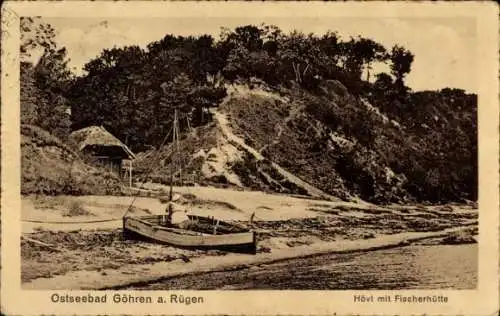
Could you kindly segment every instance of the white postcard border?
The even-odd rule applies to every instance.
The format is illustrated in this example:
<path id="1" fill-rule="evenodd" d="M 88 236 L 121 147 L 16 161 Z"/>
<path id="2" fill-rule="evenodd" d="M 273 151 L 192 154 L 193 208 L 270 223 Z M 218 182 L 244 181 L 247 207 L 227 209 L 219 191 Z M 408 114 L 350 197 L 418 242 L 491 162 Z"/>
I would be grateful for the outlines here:
<path id="1" fill-rule="evenodd" d="M 203 314 L 240 314 L 251 315 L 300 314 L 366 314 L 370 315 L 425 314 L 445 315 L 468 314 L 484 315 L 498 312 L 498 240 L 499 204 L 498 157 L 499 149 L 498 126 L 498 8 L 492 3 L 411 3 L 407 2 L 387 3 L 259 3 L 237 2 L 204 3 L 181 2 L 93 2 L 63 1 L 59 2 L 6 2 L 2 8 L 2 123 L 1 127 L 2 145 L 2 267 L 1 302 L 4 314 L 13 315 L 50 314 Z M 56 291 L 36 291 L 20 290 L 20 193 L 19 46 L 19 16 L 83 17 L 153 17 L 182 16 L 245 16 L 249 12 L 262 16 L 314 16 L 321 14 L 336 17 L 342 16 L 391 17 L 444 17 L 458 15 L 476 17 L 478 24 L 478 44 L 479 67 L 477 74 L 479 86 L 479 108 L 478 112 L 479 132 L 479 274 L 477 290 L 458 291 L 444 290 L 366 291 L 176 291 L 170 292 L 186 296 L 202 296 L 205 303 L 188 305 L 176 304 L 74 304 L 52 303 L 51 297 Z M 353 302 L 353 295 L 444 295 L 450 300 L 447 304 L 385 303 L 364 304 Z M 109 293 L 108 302 L 115 293 L 139 295 L 164 296 L 169 292 L 163 291 L 122 291 Z M 62 294 L 86 294 L 90 291 L 57 291 Z"/>

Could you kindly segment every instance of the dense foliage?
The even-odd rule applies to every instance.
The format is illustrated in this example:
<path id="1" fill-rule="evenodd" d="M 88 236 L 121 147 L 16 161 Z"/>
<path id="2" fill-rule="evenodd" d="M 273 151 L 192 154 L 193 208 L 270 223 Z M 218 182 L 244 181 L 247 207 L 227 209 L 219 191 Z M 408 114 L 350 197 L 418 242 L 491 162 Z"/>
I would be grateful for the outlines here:
<path id="1" fill-rule="evenodd" d="M 21 62 L 20 66 L 21 96 L 21 123 L 26 124 L 33 124 L 41 127 L 61 138 L 65 138 L 69 134 L 71 122 L 68 110 L 70 105 L 66 97 L 70 83 L 72 79 L 72 75 L 68 68 L 65 48 L 57 48 L 55 41 L 55 30 L 49 25 L 42 23 L 39 18 L 21 18 L 21 39 L 20 56 Z M 33 52 L 42 53 L 35 66 L 30 61 Z"/>
<path id="2" fill-rule="evenodd" d="M 179 108 L 182 117 L 189 117 L 192 126 L 198 126 L 210 121 L 208 108 L 218 106 L 227 95 L 225 83 L 250 82 L 256 77 L 275 90 L 283 89 L 293 96 L 295 106 L 303 106 L 308 119 L 315 120 L 324 127 L 323 135 L 315 140 L 311 152 L 322 152 L 324 158 L 335 162 L 335 170 L 349 187 L 364 198 L 379 201 L 394 200 L 391 196 L 380 196 L 377 187 L 388 168 L 405 178 L 393 195 L 407 195 L 418 200 L 441 201 L 477 198 L 477 96 L 458 89 L 445 88 L 440 91 L 412 92 L 405 84 L 405 78 L 410 72 L 415 55 L 400 45 L 388 48 L 371 39 L 360 37 L 343 39 L 333 31 L 323 35 L 307 34 L 296 31 L 286 33 L 272 25 L 249 25 L 223 30 L 217 40 L 209 35 L 183 37 L 170 35 L 149 44 L 146 49 L 136 46 L 107 49 L 84 65 L 85 75 L 73 78 L 67 68 L 65 49 L 56 47 L 54 29 L 36 20 L 22 18 L 21 54 L 27 54 L 37 47 L 44 49 L 40 61 L 34 65 L 24 60 L 21 66 L 22 122 L 39 126 L 62 138 L 69 132 L 69 120 L 64 109 L 71 108 L 71 130 L 93 125 L 102 125 L 137 152 L 158 146 L 170 128 L 175 108 Z M 356 143 L 351 149 L 337 152 L 328 151 L 328 134 L 339 132 Z M 322 178 L 334 193 L 338 184 L 327 184 L 329 171 L 326 164 L 323 171 L 311 171 L 309 177 Z M 375 63 L 386 63 L 391 73 L 372 74 Z M 367 103 L 381 111 L 376 115 L 367 109 Z M 306 170 L 290 164 L 289 169 Z M 181 124 L 181 131 L 188 127 Z M 384 116 L 389 122 L 381 120 Z"/>
<path id="3" fill-rule="evenodd" d="M 149 44 L 145 50 L 137 46 L 107 49 L 84 66 L 87 75 L 74 79 L 69 97 L 72 101 L 73 129 L 95 124 L 103 125 L 134 149 L 142 150 L 148 145 L 157 147 L 171 122 L 173 107 L 182 107 L 183 113 L 191 116 L 191 125 L 196 126 L 205 122 L 208 107 L 216 106 L 226 94 L 221 81 L 247 80 L 254 77 L 260 78 L 270 85 L 288 85 L 293 81 L 309 89 L 314 89 L 322 79 L 343 79 L 351 84 L 346 84 L 356 92 L 360 92 L 363 85 L 361 78 L 363 70 L 367 69 L 367 78 L 373 62 L 388 62 L 392 60 L 395 75 L 401 80 L 409 70 L 412 54 L 397 46 L 389 54 L 384 47 L 372 40 L 359 37 L 342 42 L 337 34 L 330 32 L 321 37 L 296 31 L 286 35 L 277 27 L 264 25 L 259 27 L 249 25 L 230 30 L 224 28 L 218 41 L 208 35 L 186 37 L 169 35 L 158 41 Z"/>

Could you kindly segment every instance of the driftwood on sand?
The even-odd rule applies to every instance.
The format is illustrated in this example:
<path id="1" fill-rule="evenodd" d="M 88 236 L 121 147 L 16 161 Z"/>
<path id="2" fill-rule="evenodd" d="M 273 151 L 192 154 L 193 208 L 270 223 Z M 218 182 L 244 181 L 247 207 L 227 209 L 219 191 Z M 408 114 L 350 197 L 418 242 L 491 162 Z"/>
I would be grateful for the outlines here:
<path id="1" fill-rule="evenodd" d="M 25 236 L 21 236 L 22 239 L 26 241 L 42 247 L 52 251 L 59 252 L 61 251 L 54 246 L 50 244 L 45 243 L 31 238 Z"/>

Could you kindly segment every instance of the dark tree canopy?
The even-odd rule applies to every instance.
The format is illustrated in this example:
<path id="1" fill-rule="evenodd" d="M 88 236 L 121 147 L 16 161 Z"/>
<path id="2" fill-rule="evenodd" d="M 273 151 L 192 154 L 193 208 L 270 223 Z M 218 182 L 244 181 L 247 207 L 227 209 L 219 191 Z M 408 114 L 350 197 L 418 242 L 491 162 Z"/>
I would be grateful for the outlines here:
<path id="1" fill-rule="evenodd" d="M 42 22 L 40 18 L 34 17 L 22 17 L 20 21 L 21 31 L 20 55 L 21 63 L 20 67 L 21 73 L 21 123 L 39 126 L 61 138 L 66 138 L 70 131 L 70 121 L 69 114 L 70 102 L 67 98 L 68 87 L 73 79 L 68 67 L 68 62 L 66 48 L 57 46 L 55 31 L 51 25 Z M 41 53 L 39 60 L 34 66 L 31 61 L 34 53 Z"/>
<path id="2" fill-rule="evenodd" d="M 404 47 L 396 45 L 392 49 L 390 58 L 392 62 L 391 65 L 391 71 L 396 79 L 396 84 L 399 86 L 403 86 L 404 77 L 409 73 L 411 69 L 411 65 L 414 59 L 414 55 L 409 51 L 404 48 Z"/>

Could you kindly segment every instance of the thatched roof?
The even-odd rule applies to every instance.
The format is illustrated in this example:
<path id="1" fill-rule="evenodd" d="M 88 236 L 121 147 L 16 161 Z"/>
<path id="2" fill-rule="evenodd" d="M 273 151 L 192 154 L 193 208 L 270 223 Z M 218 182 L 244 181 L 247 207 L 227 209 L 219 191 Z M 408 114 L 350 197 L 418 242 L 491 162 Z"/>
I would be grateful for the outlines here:
<path id="1" fill-rule="evenodd" d="M 84 150 L 88 146 L 95 147 L 93 146 L 108 147 L 118 147 L 122 149 L 124 154 L 129 159 L 135 159 L 135 154 L 124 144 L 118 139 L 109 132 L 102 126 L 90 126 L 76 131 L 70 134 L 70 140 L 78 146 L 79 150 Z"/>

